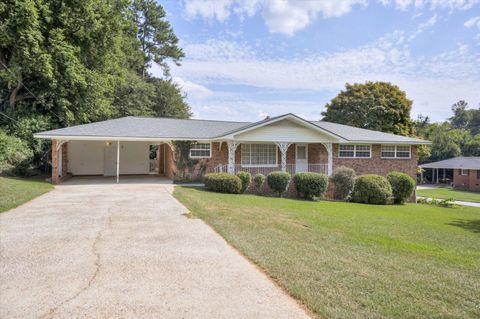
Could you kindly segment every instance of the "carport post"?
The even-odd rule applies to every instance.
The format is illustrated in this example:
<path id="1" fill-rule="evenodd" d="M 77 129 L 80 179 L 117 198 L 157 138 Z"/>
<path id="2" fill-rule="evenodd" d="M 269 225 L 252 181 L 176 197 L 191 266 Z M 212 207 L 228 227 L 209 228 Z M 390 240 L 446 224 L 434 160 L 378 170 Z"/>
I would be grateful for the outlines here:
<path id="1" fill-rule="evenodd" d="M 116 167 L 116 183 L 119 183 L 119 173 L 120 151 L 120 142 L 121 141 L 117 140 L 117 150 Z"/>

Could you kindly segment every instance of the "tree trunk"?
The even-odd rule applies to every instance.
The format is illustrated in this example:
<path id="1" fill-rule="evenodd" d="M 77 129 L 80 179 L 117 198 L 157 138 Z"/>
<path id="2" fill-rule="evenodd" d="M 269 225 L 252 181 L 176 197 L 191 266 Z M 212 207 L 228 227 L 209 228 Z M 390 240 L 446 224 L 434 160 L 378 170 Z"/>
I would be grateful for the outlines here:
<path id="1" fill-rule="evenodd" d="M 18 92 L 19 92 L 22 86 L 21 82 L 18 82 L 17 85 L 11 93 L 10 96 L 9 100 L 9 104 L 11 108 L 14 108 L 17 101 Z"/>

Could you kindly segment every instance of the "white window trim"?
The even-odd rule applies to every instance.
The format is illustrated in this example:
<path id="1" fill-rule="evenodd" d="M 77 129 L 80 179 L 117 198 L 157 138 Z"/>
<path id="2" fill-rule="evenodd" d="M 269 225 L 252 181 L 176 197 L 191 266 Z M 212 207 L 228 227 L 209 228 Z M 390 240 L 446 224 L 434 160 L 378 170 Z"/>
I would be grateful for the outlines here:
<path id="1" fill-rule="evenodd" d="M 401 160 L 406 160 L 411 159 L 412 154 L 411 145 L 409 145 L 408 144 L 409 149 L 409 157 L 398 157 L 397 154 L 397 147 L 399 146 L 403 147 L 408 145 L 395 145 L 385 144 L 383 145 L 381 145 L 380 153 L 381 159 Z M 382 156 L 382 147 L 385 146 L 393 146 L 395 147 L 394 154 L 395 154 L 394 157 L 386 157 Z"/>
<path id="2" fill-rule="evenodd" d="M 372 144 L 339 144 L 338 149 L 338 158 L 347 159 L 371 159 L 372 157 Z M 341 156 L 340 153 L 340 145 L 353 145 L 354 147 L 354 151 L 353 149 L 354 155 L 353 157 L 349 156 Z M 369 157 L 358 157 L 356 156 L 357 150 L 356 151 L 357 146 L 368 146 L 370 147 L 369 154 L 370 154 Z M 360 151 L 363 152 L 365 151 Z"/>
<path id="3" fill-rule="evenodd" d="M 211 158 L 212 156 L 212 143 L 210 142 L 196 142 L 199 144 L 209 144 L 209 156 L 192 156 L 191 153 L 192 149 L 195 149 L 192 147 L 190 148 L 189 153 L 189 158 L 195 159 L 206 158 Z M 204 150 L 203 148 L 202 150 Z"/>
<path id="4" fill-rule="evenodd" d="M 469 170 L 467 169 L 460 169 L 460 176 L 468 176 Z"/>
<path id="5" fill-rule="evenodd" d="M 274 167 L 278 167 L 278 146 L 276 146 L 275 144 L 269 143 L 242 143 L 242 145 L 255 145 L 260 144 L 267 145 L 275 145 L 275 158 L 275 164 L 243 164 L 242 161 L 242 153 L 240 156 L 240 163 L 241 167 L 250 168 L 269 167 L 273 168 Z"/>

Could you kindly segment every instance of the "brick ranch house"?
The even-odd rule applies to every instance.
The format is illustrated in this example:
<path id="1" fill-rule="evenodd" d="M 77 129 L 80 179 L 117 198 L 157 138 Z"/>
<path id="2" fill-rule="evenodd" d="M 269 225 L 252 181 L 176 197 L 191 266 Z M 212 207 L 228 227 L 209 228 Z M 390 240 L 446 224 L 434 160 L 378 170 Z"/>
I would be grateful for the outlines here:
<path id="1" fill-rule="evenodd" d="M 439 182 L 448 183 L 457 188 L 480 192 L 480 157 L 457 157 L 453 158 L 421 165 L 420 166 L 423 170 L 432 169 L 432 178 L 431 182 L 438 184 Z M 446 179 L 446 176 L 453 176 L 452 180 Z"/>
<path id="2" fill-rule="evenodd" d="M 405 172 L 415 178 L 417 166 L 417 146 L 430 143 L 425 140 L 390 134 L 322 121 L 307 121 L 291 113 L 252 123 L 225 121 L 161 118 L 126 117 L 43 132 L 35 134 L 36 138 L 48 139 L 52 140 L 52 183 L 56 184 L 70 176 L 91 175 L 116 176 L 117 182 L 122 175 L 157 174 L 171 179 L 179 174 L 174 161 L 175 151 L 175 141 L 195 141 L 188 154 L 197 163 L 190 174 L 201 174 L 211 172 L 229 172 L 248 171 L 254 174 L 259 172 L 265 174 L 275 170 L 287 171 L 293 174 L 299 172 L 317 172 L 331 175 L 337 166 L 345 166 L 353 168 L 358 174 L 373 173 L 384 175 L 393 170 Z M 153 159 L 156 169 L 152 171 L 151 156 L 153 145 L 157 146 L 156 157 Z"/>

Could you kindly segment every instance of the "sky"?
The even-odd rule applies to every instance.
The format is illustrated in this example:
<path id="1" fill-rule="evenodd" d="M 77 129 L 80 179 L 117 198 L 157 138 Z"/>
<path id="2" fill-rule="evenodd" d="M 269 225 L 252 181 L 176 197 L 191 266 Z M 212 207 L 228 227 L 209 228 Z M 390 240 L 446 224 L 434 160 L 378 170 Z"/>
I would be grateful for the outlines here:
<path id="1" fill-rule="evenodd" d="M 345 83 L 363 83 L 367 81 L 388 81 L 400 87 L 413 102 L 412 119 L 420 114 L 427 115 L 434 121 L 442 121 L 451 116 L 451 105 L 461 99 L 466 100 L 472 108 L 480 105 L 480 0 L 379 0 L 375 1 L 361 0 L 158 0 L 164 9 L 186 55 L 179 66 L 171 65 L 171 76 L 186 94 L 195 118 L 242 121 L 252 121 L 291 112 L 309 120 L 318 120 L 327 103 L 345 87 Z M 162 71 L 154 64 L 150 72 L 161 77 Z"/>

